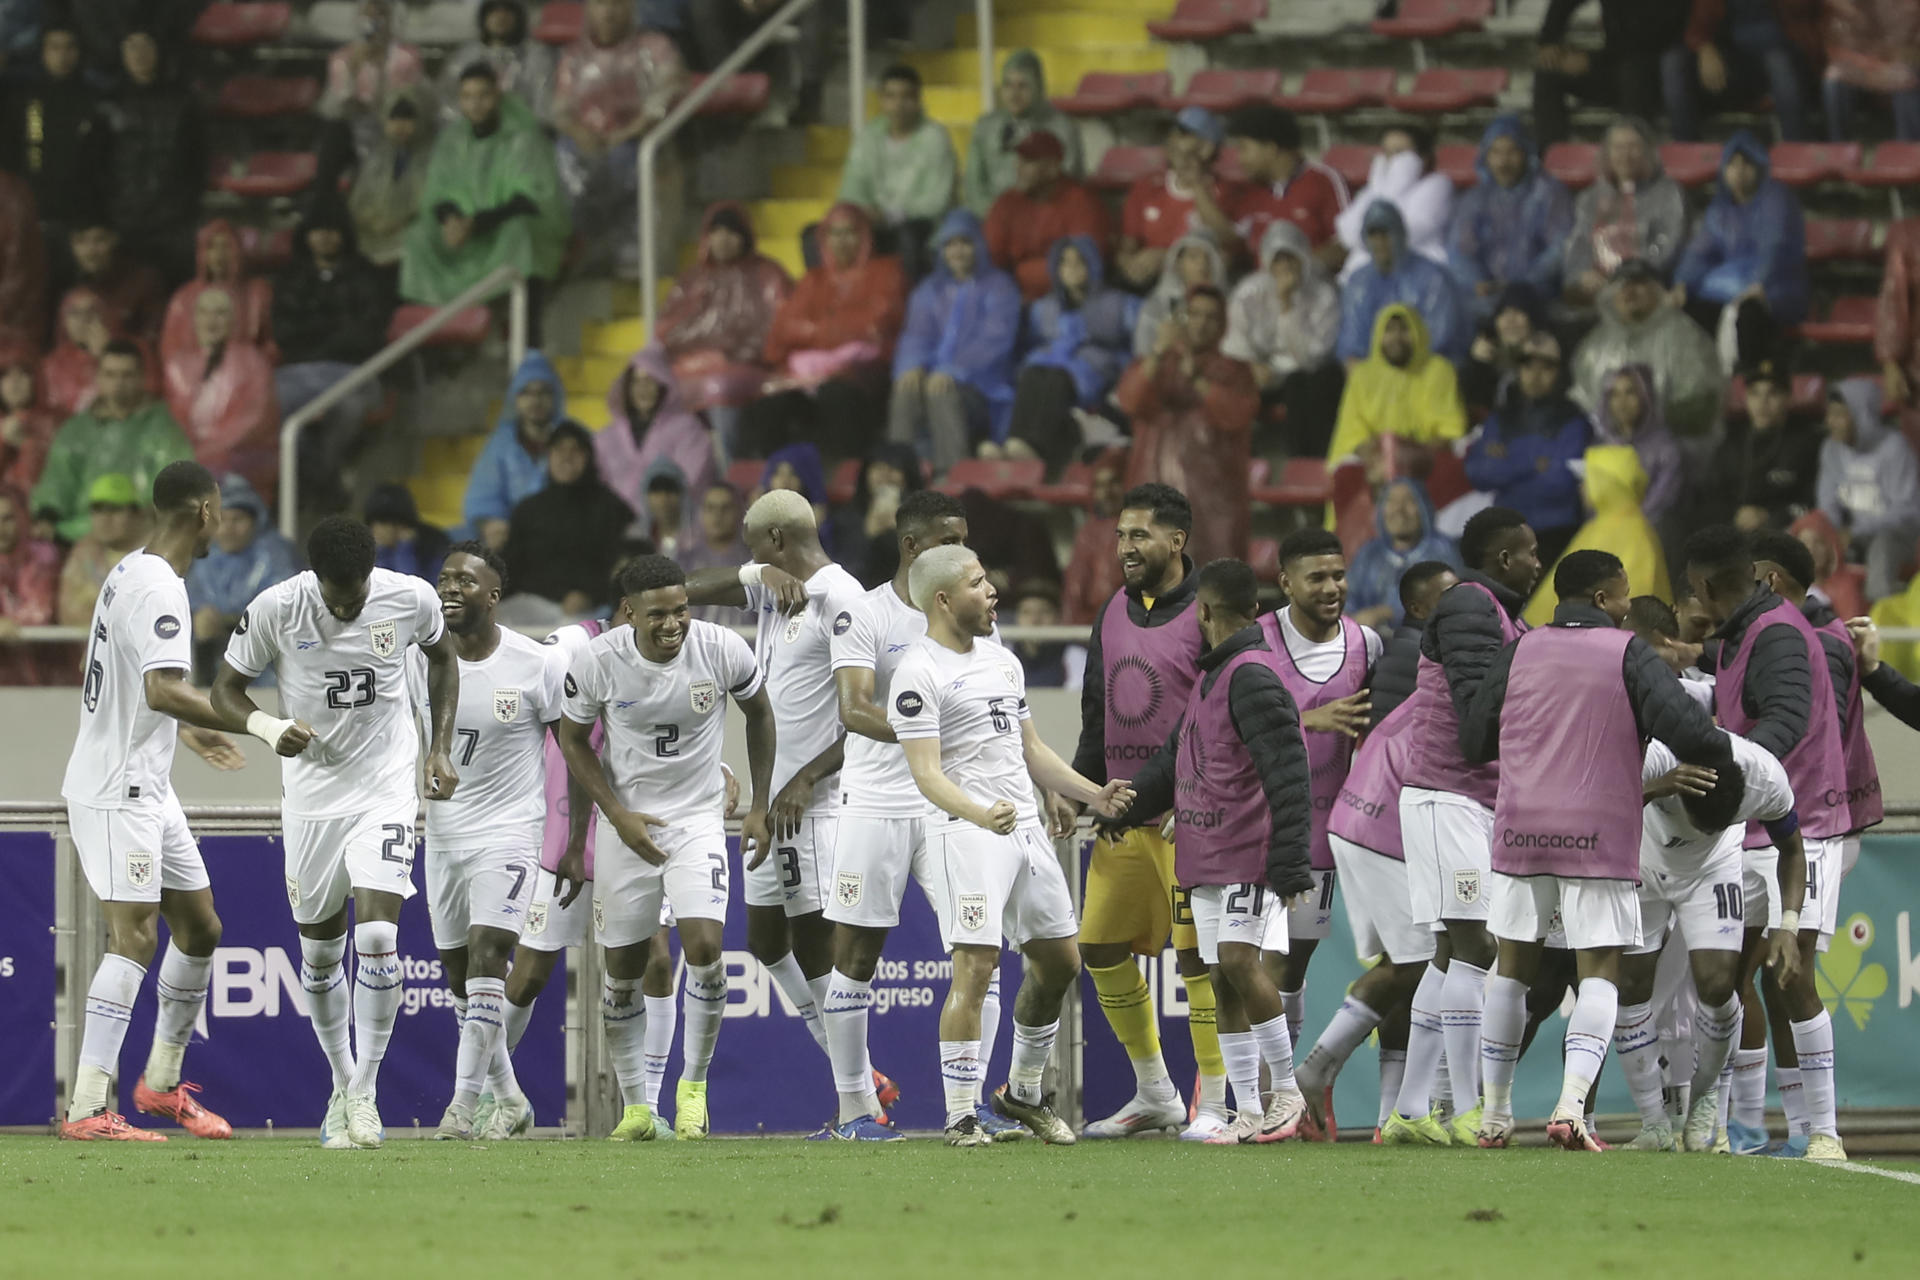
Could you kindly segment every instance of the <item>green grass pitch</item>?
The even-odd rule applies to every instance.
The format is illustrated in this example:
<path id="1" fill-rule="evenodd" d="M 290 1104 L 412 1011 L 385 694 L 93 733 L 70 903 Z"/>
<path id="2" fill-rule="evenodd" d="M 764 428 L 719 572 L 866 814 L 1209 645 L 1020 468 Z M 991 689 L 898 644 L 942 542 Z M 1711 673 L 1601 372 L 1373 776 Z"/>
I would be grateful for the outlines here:
<path id="1" fill-rule="evenodd" d="M 1161 1276 L 1189 1280 L 1219 1277 L 1914 1276 L 1920 1186 L 1797 1162 L 1618 1152 L 1591 1157 L 1528 1149 L 1491 1153 L 1304 1146 L 1222 1149 L 1149 1141 L 1048 1150 L 1030 1142 L 958 1152 L 929 1139 L 875 1148 L 761 1139 L 621 1146 L 600 1142 L 516 1142 L 489 1147 L 395 1140 L 379 1152 L 326 1152 L 293 1138 L 130 1146 L 0 1137 L 0 1277 L 395 1277 L 799 1277 Z"/>

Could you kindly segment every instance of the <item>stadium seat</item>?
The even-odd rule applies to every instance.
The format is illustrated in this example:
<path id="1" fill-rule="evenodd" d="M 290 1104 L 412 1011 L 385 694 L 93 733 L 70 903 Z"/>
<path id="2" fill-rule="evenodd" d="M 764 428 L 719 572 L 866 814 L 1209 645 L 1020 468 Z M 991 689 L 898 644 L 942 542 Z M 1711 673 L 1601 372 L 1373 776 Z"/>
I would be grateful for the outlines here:
<path id="1" fill-rule="evenodd" d="M 216 161 L 211 178 L 211 185 L 218 190 L 245 197 L 268 198 L 293 196 L 311 186 L 317 173 L 317 159 L 313 153 L 281 152 L 257 152 L 243 159 Z"/>
<path id="2" fill-rule="evenodd" d="M 1125 190 L 1141 178 L 1156 175 L 1164 171 L 1167 163 L 1164 152 L 1160 147 L 1140 146 L 1113 146 L 1106 150 L 1090 180 L 1097 187 Z"/>
<path id="3" fill-rule="evenodd" d="M 1267 16 L 1268 0 L 1180 0 L 1170 18 L 1147 23 L 1148 33 L 1159 40 L 1202 42 L 1250 33 L 1256 24 Z"/>
<path id="4" fill-rule="evenodd" d="M 294 229 L 285 227 L 269 232 L 257 227 L 248 226 L 240 230 L 244 258 L 249 268 L 257 273 L 264 274 L 276 271 L 290 262 L 293 256 Z"/>
<path id="5" fill-rule="evenodd" d="M 1474 490 L 1466 475 L 1462 456 L 1451 447 L 1433 449 L 1431 469 L 1425 479 L 1429 497 L 1437 511 Z"/>
<path id="6" fill-rule="evenodd" d="M 1396 73 L 1392 68 L 1318 68 L 1307 72 L 1298 90 L 1291 94 L 1277 94 L 1274 99 L 1277 105 L 1302 114 L 1339 114 L 1367 106 L 1384 106 L 1395 87 Z"/>
<path id="7" fill-rule="evenodd" d="M 1811 413 L 1820 411 L 1826 402 L 1826 381 L 1819 373 L 1802 373 L 1794 376 L 1790 399 L 1791 406 L 1796 412 Z M 1744 416 L 1746 412 L 1747 392 L 1744 378 L 1736 377 L 1729 383 L 1726 408 L 1729 415 Z"/>
<path id="8" fill-rule="evenodd" d="M 1456 189 L 1464 189 L 1476 184 L 1478 176 L 1476 168 L 1478 144 L 1465 143 L 1439 145 L 1435 154 L 1435 168 L 1451 180 Z"/>
<path id="9" fill-rule="evenodd" d="M 584 2 L 553 2 L 545 4 L 539 14 L 533 30 L 534 38 L 547 45 L 566 45 L 579 38 L 584 28 Z"/>
<path id="10" fill-rule="evenodd" d="M 1713 181 L 1718 173 L 1722 147 L 1715 143 L 1666 143 L 1659 146 L 1658 154 L 1662 169 L 1678 184 L 1688 187 L 1702 185 Z"/>
<path id="11" fill-rule="evenodd" d="M 1260 583 L 1272 583 L 1277 580 L 1280 570 L 1280 541 L 1269 536 L 1250 540 L 1248 553 L 1250 565 Z"/>
<path id="12" fill-rule="evenodd" d="M 1096 116 L 1141 109 L 1153 109 L 1166 105 L 1171 95 L 1171 75 L 1163 71 L 1144 73 L 1090 72 L 1083 76 L 1074 94 L 1052 99 L 1056 108 L 1069 114 Z"/>
<path id="13" fill-rule="evenodd" d="M 1041 484 L 1032 493 L 1036 500 L 1058 506 L 1082 508 L 1089 506 L 1093 499 L 1093 468 L 1091 464 L 1076 461 L 1068 465 L 1058 480 Z"/>
<path id="14" fill-rule="evenodd" d="M 1278 96 L 1282 85 L 1282 72 L 1272 69 L 1244 69 L 1210 68 L 1196 72 L 1188 82 L 1183 105 L 1199 107 L 1217 113 L 1226 113 L 1247 106 L 1271 101 Z"/>
<path id="15" fill-rule="evenodd" d="M 447 324 L 424 341 L 424 346 L 477 346 L 485 340 L 491 324 L 491 313 L 485 305 L 467 307 L 454 315 Z M 405 304 L 396 309 L 389 323 L 386 339 L 389 343 L 397 340 L 427 320 L 439 308 L 421 304 Z"/>
<path id="16" fill-rule="evenodd" d="M 235 75 L 221 85 L 215 104 L 216 115 L 232 119 L 252 119 L 304 114 L 312 109 L 320 97 L 320 83 L 315 79 L 257 75 Z"/>
<path id="17" fill-rule="evenodd" d="M 1434 68 L 1417 73 L 1412 88 L 1404 92 L 1397 92 L 1389 96 L 1388 105 L 1394 109 L 1416 114 L 1438 114 L 1464 110 L 1470 107 L 1496 105 L 1500 94 L 1508 88 L 1509 72 L 1506 68 Z"/>
<path id="18" fill-rule="evenodd" d="M 1002 500 L 1030 499 L 1044 482 L 1045 463 L 1038 459 L 966 459 L 955 463 L 949 470 L 946 479 L 937 487 L 943 492 L 956 496 L 970 489 L 977 489 L 991 498 Z"/>
<path id="19" fill-rule="evenodd" d="M 1289 458 L 1283 465 L 1278 483 L 1269 483 L 1264 473 L 1254 479 L 1250 494 L 1254 502 L 1276 507 L 1320 507 L 1331 499 L 1332 487 L 1324 458 Z"/>
<path id="20" fill-rule="evenodd" d="M 1360 144 L 1340 144 L 1326 149 L 1320 157 L 1321 163 L 1334 170 L 1351 189 L 1357 191 L 1366 185 L 1372 160 L 1379 151 L 1378 147 Z"/>
<path id="21" fill-rule="evenodd" d="M 1859 143 L 1800 143 L 1786 142 L 1774 145 L 1770 154 L 1772 176 L 1790 187 L 1808 187 L 1826 181 L 1841 181 L 1848 172 L 1859 167 L 1863 155 Z"/>
<path id="22" fill-rule="evenodd" d="M 1494 0 L 1402 0 L 1394 17 L 1374 20 L 1371 24 L 1372 33 L 1381 37 L 1410 39 L 1432 39 L 1468 31 L 1481 30 L 1492 13 Z"/>
<path id="23" fill-rule="evenodd" d="M 1868 219 L 1841 218 L 1837 219 L 1808 219 L 1805 225 L 1807 258 L 1813 262 L 1873 258 L 1875 254 L 1875 225 Z"/>
<path id="24" fill-rule="evenodd" d="M 1543 159 L 1543 166 L 1546 172 L 1572 190 L 1579 190 L 1591 185 L 1595 178 L 1599 162 L 1598 147 L 1593 144 L 1573 142 L 1561 142 L 1549 147 Z"/>
<path id="25" fill-rule="evenodd" d="M 1835 300 L 1824 318 L 1804 322 L 1798 328 L 1799 335 L 1812 342 L 1834 345 L 1869 345 L 1873 340 L 1877 301 L 1876 297 L 1848 297 Z"/>
<path id="26" fill-rule="evenodd" d="M 771 94 L 770 76 L 761 72 L 741 72 L 733 74 L 722 87 L 697 110 L 696 115 L 705 116 L 757 115 L 766 108 Z M 690 89 L 699 86 L 707 77 L 699 73 L 690 77 Z"/>
<path id="27" fill-rule="evenodd" d="M 759 488 L 766 466 L 764 459 L 735 459 L 729 466 L 726 475 L 727 482 L 733 486 L 744 499 Z"/>
<path id="28" fill-rule="evenodd" d="M 1845 173 L 1846 180 L 1859 185 L 1881 187 L 1920 184 L 1920 141 L 1889 141 L 1878 144 L 1863 163 L 1857 163 Z"/>
<path id="29" fill-rule="evenodd" d="M 190 38 L 195 45 L 211 48 L 241 48 L 278 39 L 284 36 L 292 25 L 293 7 L 290 3 L 214 3 L 203 9 L 191 29 Z"/>
<path id="30" fill-rule="evenodd" d="M 856 494 L 862 470 L 862 460 L 850 457 L 837 464 L 828 478 L 827 493 L 829 503 L 836 506 L 850 502 Z"/>

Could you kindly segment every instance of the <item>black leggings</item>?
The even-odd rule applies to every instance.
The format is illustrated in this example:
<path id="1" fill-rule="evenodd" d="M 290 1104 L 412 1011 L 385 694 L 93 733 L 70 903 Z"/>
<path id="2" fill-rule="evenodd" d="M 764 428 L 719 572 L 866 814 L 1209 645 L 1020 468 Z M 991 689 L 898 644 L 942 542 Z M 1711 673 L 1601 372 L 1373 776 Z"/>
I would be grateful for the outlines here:
<path id="1" fill-rule="evenodd" d="M 1072 412 L 1078 402 L 1077 389 L 1071 375 L 1063 369 L 1049 366 L 1029 366 L 1019 374 L 1012 411 L 1010 437 L 1022 440 L 1047 463 L 1049 474 L 1054 474 L 1071 462 L 1081 445 L 1081 432 Z"/>
<path id="2" fill-rule="evenodd" d="M 762 458 L 791 443 L 814 442 L 828 460 L 865 456 L 885 430 L 885 404 L 859 382 L 830 378 L 814 391 L 790 390 L 767 396 L 743 407 L 740 422 L 740 441 L 744 456 Z"/>

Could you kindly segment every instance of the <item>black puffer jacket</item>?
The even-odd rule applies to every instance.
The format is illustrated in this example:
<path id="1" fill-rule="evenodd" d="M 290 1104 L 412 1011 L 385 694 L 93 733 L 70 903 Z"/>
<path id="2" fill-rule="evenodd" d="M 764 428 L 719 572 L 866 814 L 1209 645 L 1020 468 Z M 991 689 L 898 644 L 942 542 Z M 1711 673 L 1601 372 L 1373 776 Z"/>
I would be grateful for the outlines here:
<path id="1" fill-rule="evenodd" d="M 1743 708 L 1754 722 L 1744 736 L 1782 761 L 1806 734 L 1812 709 L 1812 679 L 1808 651 L 1801 632 L 1787 624 L 1773 624 L 1753 636 L 1742 693 Z M 1750 626 L 1760 616 L 1780 603 L 1780 596 L 1759 585 L 1711 638 L 1721 644 L 1707 646 L 1716 670 L 1747 639 Z"/>
<path id="2" fill-rule="evenodd" d="M 358 253 L 351 219 L 335 197 L 322 197 L 301 223 L 295 235 L 293 260 L 275 279 L 273 331 L 285 364 L 320 362 L 360 363 L 382 349 L 394 306 L 383 276 Z M 323 271 L 313 260 L 307 244 L 307 232 L 317 227 L 336 230 L 343 236 L 343 251 L 332 267 Z"/>
<path id="3" fill-rule="evenodd" d="M 1403 623 L 1388 641 L 1374 669 L 1370 685 L 1371 693 L 1370 727 L 1377 728 L 1387 715 L 1412 696 L 1415 690 L 1423 629 L 1419 624 Z"/>
<path id="4" fill-rule="evenodd" d="M 1716 728 L 1710 715 L 1682 687 L 1678 678 L 1648 644 L 1635 635 L 1625 647 L 1620 673 L 1642 742 L 1650 738 L 1661 740 L 1684 762 L 1713 768 L 1733 760 L 1727 737 Z M 1495 657 L 1461 723 L 1462 747 L 1470 763 L 1485 763 L 1500 757 L 1500 714 L 1506 700 L 1511 665 L 1521 645 L 1508 645 Z M 1589 603 L 1564 601 L 1556 607 L 1551 629 L 1614 628 L 1612 619 Z"/>
<path id="5" fill-rule="evenodd" d="M 1602 30 L 1607 51 L 1618 54 L 1635 53 L 1657 55 L 1682 38 L 1691 10 L 1691 4 L 1677 4 L 1670 0 L 1600 0 Z M 1586 0 L 1550 0 L 1538 40 L 1543 45 L 1564 43 L 1572 16 Z"/>
<path id="6" fill-rule="evenodd" d="M 114 224 L 123 234 L 135 239 L 158 228 L 189 226 L 199 221 L 201 195 L 206 183 L 207 164 L 201 107 L 188 90 L 163 81 L 147 86 L 129 86 L 105 108 L 113 135 L 111 196 Z"/>
<path id="7" fill-rule="evenodd" d="M 1310 864 L 1311 816 L 1311 772 L 1296 705 L 1275 671 L 1260 663 L 1246 663 L 1234 671 L 1228 693 L 1232 723 L 1259 774 L 1270 817 L 1266 883 L 1277 893 L 1286 897 L 1313 889 L 1315 883 Z M 1176 759 L 1183 721 L 1175 727 L 1167 742 L 1132 780 L 1137 799 L 1118 825 L 1136 825 L 1135 815 L 1158 815 L 1174 807 Z M 1269 649 L 1258 625 L 1246 628 L 1203 655 L 1199 662 L 1201 688 L 1210 694 L 1221 667 L 1248 648 Z"/>
<path id="8" fill-rule="evenodd" d="M 1509 618 L 1518 619 L 1526 600 L 1478 571 L 1468 570 L 1460 575 L 1460 583 L 1442 594 L 1421 640 L 1420 653 L 1443 667 L 1457 719 L 1464 724 L 1468 705 L 1503 644 L 1499 613 L 1481 592 L 1465 589 L 1466 584 L 1476 584 L 1490 592 Z"/>

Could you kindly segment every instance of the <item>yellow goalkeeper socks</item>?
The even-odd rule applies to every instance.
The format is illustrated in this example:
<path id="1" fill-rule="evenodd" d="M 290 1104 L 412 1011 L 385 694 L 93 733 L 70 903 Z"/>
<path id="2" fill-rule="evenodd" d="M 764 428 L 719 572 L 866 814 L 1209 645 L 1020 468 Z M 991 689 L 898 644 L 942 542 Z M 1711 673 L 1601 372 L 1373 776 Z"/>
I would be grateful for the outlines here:
<path id="1" fill-rule="evenodd" d="M 1150 988 L 1135 962 L 1130 959 L 1112 967 L 1087 969 L 1097 990 L 1100 1005 L 1115 1035 L 1134 1062 L 1160 1061 L 1160 1042 Z"/>
<path id="2" fill-rule="evenodd" d="M 1204 1077 L 1223 1077 L 1226 1072 L 1217 1026 L 1217 1004 L 1211 974 L 1183 977 L 1187 997 L 1189 1026 L 1197 1068 Z"/>

